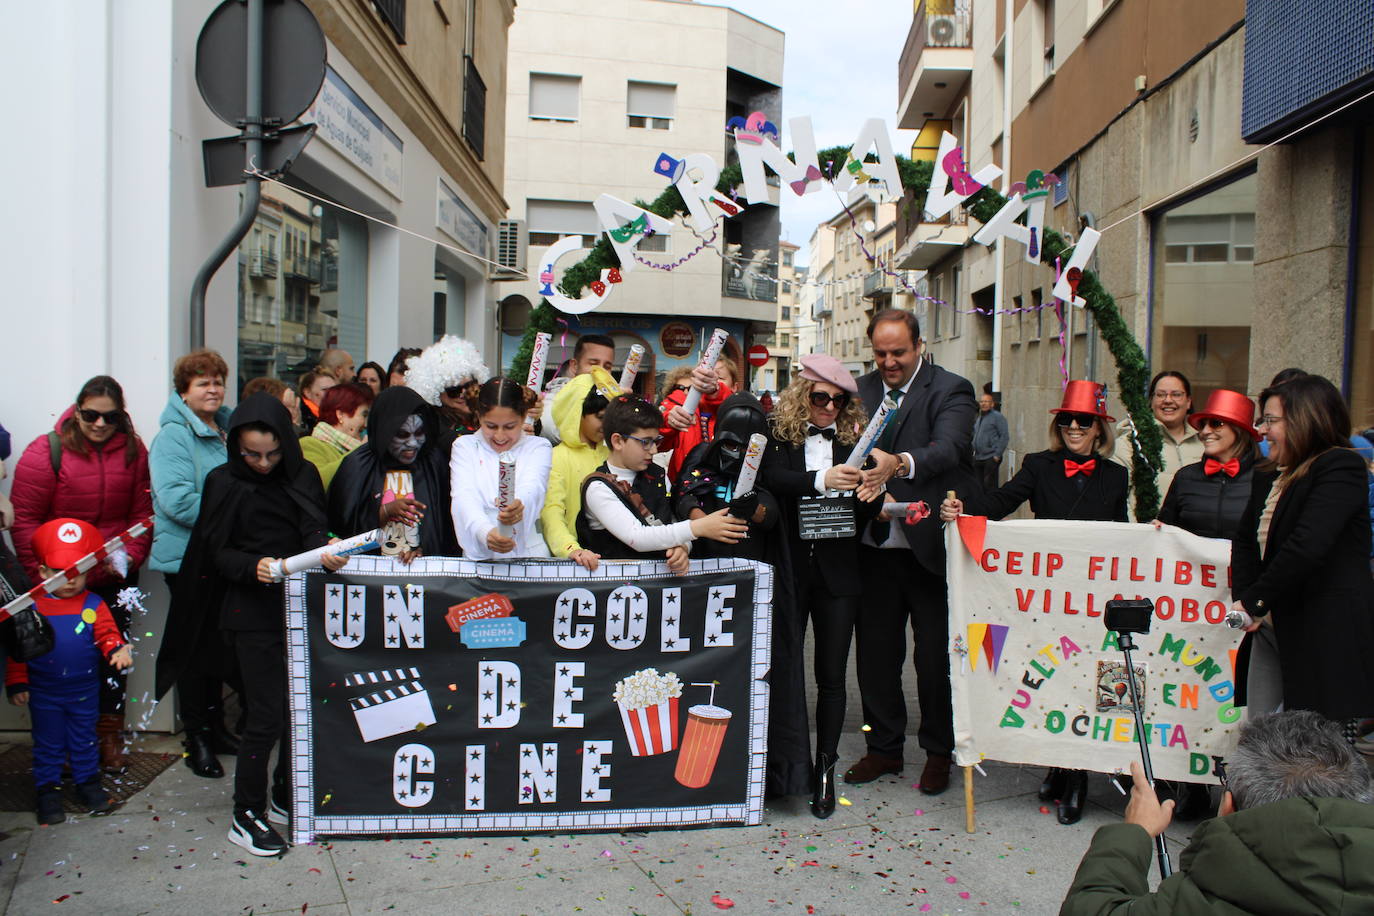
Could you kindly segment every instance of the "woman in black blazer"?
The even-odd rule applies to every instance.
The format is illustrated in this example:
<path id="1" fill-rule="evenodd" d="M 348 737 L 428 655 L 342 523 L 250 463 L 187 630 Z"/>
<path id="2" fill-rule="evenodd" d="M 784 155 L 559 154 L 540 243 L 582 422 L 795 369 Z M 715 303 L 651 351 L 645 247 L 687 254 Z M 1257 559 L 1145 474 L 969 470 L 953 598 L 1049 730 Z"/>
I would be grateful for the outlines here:
<path id="1" fill-rule="evenodd" d="M 801 357 L 802 372 L 780 396 L 770 419 L 770 448 L 761 472 L 764 487 L 776 497 L 781 507 L 795 585 L 796 613 L 789 627 L 776 627 L 772 638 L 794 641 L 796 659 L 801 659 L 808 616 L 815 634 L 814 670 L 817 686 L 816 728 L 817 748 L 812 775 L 812 812 L 820 819 L 832 815 L 836 801 L 834 780 L 839 741 L 845 715 L 847 663 L 862 590 L 858 566 L 858 533 L 877 516 L 880 502 L 860 503 L 855 497 L 855 534 L 843 538 L 803 539 L 800 534 L 799 507 L 801 501 L 855 490 L 861 483 L 860 471 L 843 464 L 867 422 L 852 375 L 832 356 L 812 353 Z M 773 672 L 775 678 L 804 682 L 804 671 Z"/>
<path id="2" fill-rule="evenodd" d="M 1237 705 L 1250 705 L 1249 715 L 1272 712 L 1273 698 L 1281 698 L 1284 709 L 1309 709 L 1344 724 L 1353 741 L 1354 721 L 1374 711 L 1374 587 L 1369 568 L 1371 533 L 1367 514 L 1368 471 L 1363 460 L 1349 447 L 1349 411 L 1338 390 L 1325 378 L 1307 375 L 1263 391 L 1261 425 L 1271 445 L 1269 460 L 1260 465 L 1232 549 L 1233 606 L 1254 618 L 1237 658 Z M 1263 663 L 1265 645 L 1272 640 L 1277 652 L 1277 671 Z"/>
<path id="3" fill-rule="evenodd" d="M 954 521 L 967 508 L 970 513 L 1000 520 L 1028 501 L 1036 519 L 1052 519 L 1127 522 L 1128 473 L 1125 467 L 1110 460 L 1114 447 L 1113 418 L 1105 414 L 1105 387 L 1092 381 L 1074 380 L 1067 384 L 1060 407 L 1050 411 L 1055 415 L 1049 429 L 1050 449 L 1026 456 L 1018 473 L 999 489 L 970 499 L 967 504 L 957 499 L 944 499 L 940 514 L 943 522 Z M 1079 821 L 1086 792 L 1086 771 L 1051 768 L 1040 789 L 1041 800 L 1058 799 L 1057 818 L 1062 825 Z"/>

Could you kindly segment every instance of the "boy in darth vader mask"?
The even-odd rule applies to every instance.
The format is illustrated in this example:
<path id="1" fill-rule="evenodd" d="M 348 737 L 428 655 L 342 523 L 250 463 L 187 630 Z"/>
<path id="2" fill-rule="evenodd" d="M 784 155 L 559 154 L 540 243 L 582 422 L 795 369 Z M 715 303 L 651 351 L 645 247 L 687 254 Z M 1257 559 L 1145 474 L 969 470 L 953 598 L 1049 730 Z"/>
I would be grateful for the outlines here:
<path id="1" fill-rule="evenodd" d="M 778 504 L 773 496 L 756 483 L 752 493 L 740 495 L 735 490 L 750 437 L 755 433 L 767 434 L 766 416 L 757 399 L 751 394 L 740 392 L 726 399 L 717 411 L 713 438 L 696 446 L 688 453 L 673 489 L 674 508 L 680 518 L 696 518 L 728 506 L 731 515 L 749 521 L 749 537 L 735 546 L 707 540 L 697 546 L 696 557 L 738 557 L 776 563 L 767 533 L 775 528 L 779 517 Z"/>

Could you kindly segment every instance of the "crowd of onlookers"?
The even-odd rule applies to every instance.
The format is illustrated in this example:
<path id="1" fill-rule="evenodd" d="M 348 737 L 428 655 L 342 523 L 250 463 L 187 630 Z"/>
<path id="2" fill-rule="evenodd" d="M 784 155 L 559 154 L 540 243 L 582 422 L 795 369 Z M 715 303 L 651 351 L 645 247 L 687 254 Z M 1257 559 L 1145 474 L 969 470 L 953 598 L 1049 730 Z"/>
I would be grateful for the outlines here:
<path id="1" fill-rule="evenodd" d="M 1134 427 L 1109 415 L 1102 385 L 1070 380 L 1047 423 L 1045 450 L 1023 450 L 1018 468 L 1001 467 L 1011 443 L 996 397 L 928 360 L 914 315 L 886 309 L 868 327 L 875 370 L 859 379 L 826 353 L 803 355 L 793 382 L 766 405 L 743 389 L 739 368 L 727 360 L 670 371 L 653 403 L 619 387 L 612 339 L 583 334 L 570 357 L 539 390 L 491 373 L 472 344 L 454 337 L 398 352 L 386 367 L 331 349 L 294 386 L 273 377 L 247 381 L 233 410 L 225 403 L 228 368 L 217 352 L 199 349 L 177 360 L 167 403 L 148 448 L 133 428 L 118 381 L 101 375 L 86 383 L 55 424 L 26 447 L 15 468 L 12 518 L 0 507 L 18 554 L 0 577 L 15 588 L 69 565 L 74 550 L 96 544 L 153 514 L 153 530 L 39 606 L 63 632 L 67 683 L 37 662 L 10 665 L 9 689 L 33 710 L 39 818 L 61 820 L 56 773 L 66 755 L 88 808 L 101 810 L 96 766 L 114 772 L 126 765 L 123 678 L 128 608 L 119 593 L 150 572 L 163 574 L 173 596 L 157 659 L 157 697 L 175 691 L 190 769 L 208 779 L 225 775 L 219 756 L 237 753 L 232 840 L 258 855 L 274 855 L 286 847 L 271 823 L 286 821 L 287 754 L 267 772 L 287 718 L 281 588 L 272 561 L 379 528 L 381 551 L 406 565 L 421 556 L 566 559 L 592 570 L 607 561 L 656 556 L 677 574 L 695 557 L 739 557 L 767 562 L 776 569 L 766 790 L 772 795 L 809 794 L 817 818 L 833 813 L 851 645 L 855 645 L 867 750 L 842 776 L 858 784 L 903 770 L 908 711 L 901 681 L 909 645 L 917 672 L 922 791 L 934 795 L 948 786 L 953 744 L 943 535 L 936 517 L 923 524 L 884 506 L 925 503 L 946 522 L 966 512 L 1002 519 L 1026 506 L 1038 518 L 1129 522 Z M 1325 378 L 1288 369 L 1257 397 L 1218 388 L 1198 406 L 1182 372 L 1160 372 L 1148 392 L 1165 447 L 1155 478 L 1164 500 L 1152 522 L 1231 541 L 1233 602 L 1253 619 L 1236 660 L 1241 697 L 1252 717 L 1282 709 L 1317 712 L 1352 743 L 1369 730 L 1374 677 L 1365 661 L 1374 645 L 1369 457 L 1339 392 Z M 1040 789 L 1066 825 L 1082 816 L 1087 774 L 1055 768 Z M 886 402 L 896 414 L 861 467 L 847 462 L 869 419 Z M 1208 789 L 1178 783 L 1165 792 L 1189 819 L 1211 809 Z M 737 489 L 752 435 L 768 441 L 756 486 Z M 225 721 L 226 690 L 239 693 L 242 721 Z M 514 458 L 513 488 L 501 492 L 502 464 Z M 1257 796 L 1231 791 L 1237 808 L 1255 807 Z M 809 626 L 815 644 L 809 673 L 803 648 Z M 82 703 L 54 702 L 64 689 L 82 694 Z M 815 710 L 807 709 L 807 675 L 816 685 Z M 845 524 L 819 530 L 820 515 Z"/>

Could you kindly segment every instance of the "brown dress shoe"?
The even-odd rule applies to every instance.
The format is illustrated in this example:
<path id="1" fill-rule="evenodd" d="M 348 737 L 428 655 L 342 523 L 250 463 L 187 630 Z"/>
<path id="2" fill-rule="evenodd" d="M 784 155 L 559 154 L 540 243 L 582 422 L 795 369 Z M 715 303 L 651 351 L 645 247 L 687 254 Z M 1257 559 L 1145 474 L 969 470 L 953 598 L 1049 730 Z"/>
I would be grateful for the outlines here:
<path id="1" fill-rule="evenodd" d="M 885 774 L 900 774 L 904 765 L 901 759 L 872 753 L 868 753 L 849 769 L 845 774 L 844 780 L 850 784 L 862 784 L 870 782 Z"/>
<path id="2" fill-rule="evenodd" d="M 946 756 L 932 754 L 928 756 L 919 781 L 919 788 L 922 793 L 929 795 L 938 795 L 948 788 L 952 759 Z"/>

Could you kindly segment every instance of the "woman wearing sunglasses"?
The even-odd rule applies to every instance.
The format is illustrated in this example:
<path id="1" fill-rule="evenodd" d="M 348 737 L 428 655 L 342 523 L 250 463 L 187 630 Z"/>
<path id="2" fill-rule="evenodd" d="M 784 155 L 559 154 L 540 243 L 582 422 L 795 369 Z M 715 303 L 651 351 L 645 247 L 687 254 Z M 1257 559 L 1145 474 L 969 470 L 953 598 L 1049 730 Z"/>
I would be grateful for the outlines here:
<path id="1" fill-rule="evenodd" d="M 801 779 L 810 778 L 812 814 L 828 819 L 836 808 L 835 779 L 839 739 L 845 719 L 847 668 L 861 593 L 858 550 L 859 534 L 878 514 L 879 500 L 864 504 L 853 499 L 853 532 L 814 539 L 802 536 L 801 507 L 838 506 L 841 494 L 851 497 L 861 482 L 860 471 L 844 464 L 867 422 L 854 378 L 835 357 L 815 352 L 801 357 L 801 374 L 782 392 L 769 418 L 771 438 L 761 473 L 764 485 L 779 501 L 790 561 L 794 602 L 773 617 L 774 659 L 793 658 L 791 666 L 781 669 L 775 660 L 771 682 L 774 697 L 770 721 L 770 770 L 774 747 L 782 745 L 776 723 L 801 722 L 794 730 L 794 740 L 800 742 Z M 808 618 L 814 633 L 814 675 L 817 687 L 815 760 L 809 774 L 804 771 L 808 756 L 805 701 L 804 642 Z"/>
<path id="2" fill-rule="evenodd" d="M 1002 487 L 965 502 L 948 498 L 941 504 L 941 521 L 953 521 L 967 509 L 969 513 L 1002 520 L 1028 501 L 1036 519 L 1127 522 L 1128 471 L 1111 460 L 1114 445 L 1113 418 L 1106 415 L 1105 387 L 1091 381 L 1077 380 L 1068 382 L 1060 407 L 1050 411 L 1054 416 L 1049 428 L 1050 449 L 1026 456 L 1018 473 Z M 1050 769 L 1040 789 L 1040 800 L 1057 799 L 1057 818 L 1061 824 L 1074 824 L 1080 819 L 1087 789 L 1087 774 L 1083 770 Z"/>
<path id="3" fill-rule="evenodd" d="M 39 581 L 37 561 L 32 548 L 32 535 L 42 524 L 56 517 L 72 517 L 90 523 L 107 539 L 152 515 L 148 454 L 126 411 L 122 387 L 110 376 L 96 376 L 83 385 L 75 401 L 60 417 L 53 431 L 34 440 L 25 451 L 16 468 L 11 496 L 15 514 L 12 532 L 18 556 L 33 582 Z M 147 533 L 131 542 L 123 556 L 109 558 L 90 572 L 87 587 L 104 599 L 122 632 L 129 628 L 129 611 L 116 602 L 118 591 L 137 582 L 138 571 L 151 550 L 152 534 Z M 129 762 L 123 751 L 125 679 L 115 668 L 102 664 L 98 733 L 102 766 L 109 772 L 122 772 Z"/>
<path id="4" fill-rule="evenodd" d="M 437 447 L 446 460 L 452 446 L 458 438 L 475 433 L 479 425 L 475 408 L 481 385 L 491 377 L 491 372 L 482 361 L 480 353 L 472 343 L 452 335 L 446 335 L 407 361 L 404 385 L 415 391 L 436 410 L 440 431 Z"/>

